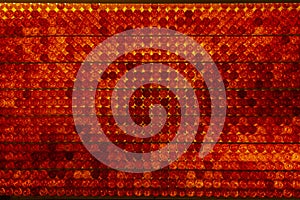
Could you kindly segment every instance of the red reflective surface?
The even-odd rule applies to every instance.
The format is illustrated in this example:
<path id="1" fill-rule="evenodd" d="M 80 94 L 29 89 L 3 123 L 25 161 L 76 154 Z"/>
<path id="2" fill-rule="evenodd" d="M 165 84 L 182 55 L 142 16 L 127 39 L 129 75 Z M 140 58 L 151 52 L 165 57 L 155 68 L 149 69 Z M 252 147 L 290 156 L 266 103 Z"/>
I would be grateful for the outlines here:
<path id="1" fill-rule="evenodd" d="M 300 197 L 300 160 L 299 145 L 300 123 L 300 53 L 299 4 L 187 4 L 183 5 L 103 4 L 0 4 L 0 195 L 21 196 L 121 196 L 222 197 Z M 155 49 L 145 49 L 128 53 L 111 64 L 99 81 L 95 102 L 98 118 L 108 138 L 122 149 L 134 152 L 149 152 L 163 147 L 175 136 L 180 118 L 178 101 L 171 91 L 153 84 L 146 85 L 136 90 L 129 103 L 133 121 L 142 126 L 149 124 L 149 106 L 155 103 L 162 104 L 170 116 L 161 132 L 153 137 L 145 139 L 130 137 L 122 132 L 113 119 L 110 108 L 110 97 L 113 89 L 119 78 L 129 70 L 145 62 L 162 62 L 178 71 L 185 76 L 195 89 L 201 111 L 200 125 L 194 142 L 186 152 L 178 160 L 167 167 L 157 171 L 140 174 L 127 173 L 110 169 L 95 159 L 84 147 L 75 129 L 72 113 L 72 89 L 76 75 L 82 62 L 93 48 L 110 36 L 123 31 L 136 28 L 153 26 L 172 29 L 191 37 L 203 46 L 215 62 L 223 79 L 226 90 L 228 108 L 225 124 L 219 139 L 212 152 L 202 159 L 197 156 L 210 121 L 210 97 L 204 81 L 191 64 L 187 63 L 174 53 Z M 116 156 L 110 151 L 102 153 L 110 154 L 112 161 Z"/>

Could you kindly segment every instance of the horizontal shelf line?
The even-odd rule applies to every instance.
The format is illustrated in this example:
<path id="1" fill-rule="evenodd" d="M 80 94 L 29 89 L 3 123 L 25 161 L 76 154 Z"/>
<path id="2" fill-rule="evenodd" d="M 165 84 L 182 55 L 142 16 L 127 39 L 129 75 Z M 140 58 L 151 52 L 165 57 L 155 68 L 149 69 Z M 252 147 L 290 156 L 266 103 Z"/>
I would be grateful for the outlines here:
<path id="1" fill-rule="evenodd" d="M 296 142 L 264 142 L 266 143 L 262 142 L 215 142 L 192 142 L 192 144 L 207 144 L 226 145 L 238 145 L 242 144 L 247 145 L 299 145 L 300 143 Z M 8 145 L 13 144 L 19 144 L 30 145 L 28 144 L 35 145 L 41 145 L 60 144 L 82 144 L 82 142 L 0 142 L 0 144 Z M 167 144 L 170 142 L 114 142 L 112 143 L 119 144 Z M 113 142 L 85 142 L 85 144 L 110 144 Z M 184 143 L 185 144 L 187 142 L 174 142 L 174 144 L 180 144 Z M 39 151 L 32 151 L 31 153 L 37 152 L 41 152 Z M 60 152 L 70 152 L 68 151 L 57 151 Z M 69 151 L 72 152 L 77 152 L 75 151 Z M 49 151 L 44 151 L 47 152 Z"/>
<path id="2" fill-rule="evenodd" d="M 90 116 L 105 117 L 124 116 L 122 117 L 137 116 L 151 116 L 147 114 L 135 114 L 125 115 L 127 114 L 122 115 L 104 114 L 48 114 L 50 115 L 44 114 L 46 115 L 41 114 L 39 115 L 22 115 L 22 117 L 29 117 L 33 116 L 37 117 L 50 116 L 67 116 L 65 117 L 72 116 Z M 258 117 L 262 116 L 275 117 L 281 117 L 298 116 L 293 114 L 289 114 L 283 115 L 285 114 L 277 115 L 266 115 L 268 114 L 262 115 L 252 115 L 232 114 L 228 114 L 224 117 L 237 116 L 245 116 Z M 199 115 L 193 114 L 167 114 L 165 115 L 169 117 L 174 116 L 180 116 L 184 117 L 189 116 L 197 116 Z M 20 117 L 17 115 L 1 115 L 0 113 L 0 116 L 5 117 Z M 210 118 L 211 114 L 212 113 L 201 114 L 201 107 L 199 116 L 209 116 Z M 153 115 L 156 116 L 166 116 L 164 115 Z M 225 115 L 220 114 L 219 116 L 223 116 Z M 216 117 L 219 115 L 215 114 Z"/>
<path id="3" fill-rule="evenodd" d="M 83 61 L 71 62 L 64 61 L 60 62 L 6 62 L 0 61 L 0 65 L 3 64 L 84 64 L 82 63 L 88 64 L 92 64 L 97 63 L 99 64 L 104 63 L 111 64 L 109 63 L 115 64 L 113 63 L 122 64 L 135 64 L 154 63 L 188 63 L 186 64 L 191 63 L 191 62 L 181 60 L 177 61 L 149 61 L 145 62 L 135 60 L 133 61 L 118 61 L 110 62 L 106 61 L 90 62 Z M 205 63 L 209 64 L 213 63 L 218 64 L 296 64 L 300 62 L 296 61 L 243 61 L 245 62 L 239 61 L 210 61 L 204 62 L 198 61 L 200 62 L 193 62 L 194 63 L 205 64 Z M 1 69 L 1 65 L 0 67 Z"/>
<path id="4" fill-rule="evenodd" d="M 191 168 L 183 169 L 171 169 L 167 168 L 169 169 L 162 169 L 159 171 L 191 171 L 189 170 L 196 171 L 206 171 L 221 172 L 225 172 L 230 171 L 237 172 L 241 171 L 242 172 L 284 172 L 299 173 L 300 171 L 300 170 L 261 170 L 255 169 L 251 170 L 233 169 L 220 170 L 212 169 L 189 169 Z M 89 170 L 112 171 L 115 169 L 97 168 L 0 168 L 0 170 L 5 171 L 18 170 L 22 171 L 23 170 L 35 170 L 39 171 L 44 170 L 54 170 L 52 171 L 67 170 L 71 171 L 74 170 L 81 170 L 79 171 L 85 170 Z M 117 169 L 120 170 L 124 171 L 127 169 Z M 174 180 L 170 178 L 168 178 L 166 179 L 172 180 Z M 233 161 L 228 161 L 228 163 L 232 162 Z M 148 169 L 150 168 L 146 168 L 144 169 Z M 250 161 L 253 162 L 255 161 Z"/>
<path id="5" fill-rule="evenodd" d="M 119 4 L 133 4 L 131 3 L 140 4 L 152 4 L 156 3 L 156 4 L 160 3 L 160 4 L 164 3 L 169 4 L 183 3 L 188 4 L 194 3 L 213 4 L 225 4 L 230 3 L 234 4 L 243 3 L 266 3 L 264 4 L 273 3 L 283 3 L 282 0 L 268 0 L 270 1 L 262 0 L 221 0 L 223 1 L 217 0 L 191 0 L 187 2 L 186 0 L 122 0 L 124 1 L 118 0 L 113 0 L 115 1 L 109 0 L 84 0 L 86 1 L 80 0 L 69 0 L 68 3 L 76 3 L 80 4 L 82 3 L 84 4 L 91 3 L 112 4 L 110 5 Z M 4 2 L 9 3 L 66 3 L 65 1 L 61 0 L 7 0 Z M 285 2 L 284 0 L 284 5 L 289 5 L 289 3 L 295 3 L 299 1 L 293 0 L 286 0 Z"/>
<path id="6" fill-rule="evenodd" d="M 64 87 L 60 88 L 0 88 L 0 91 L 46 91 L 62 91 L 60 90 L 67 91 L 74 90 L 74 88 L 72 87 Z M 284 90 L 293 91 L 299 91 L 300 89 L 300 88 L 290 88 L 286 87 L 288 88 L 225 88 L 226 91 L 237 91 L 241 90 L 258 91 L 286 91 Z M 104 90 L 128 90 L 137 89 L 135 88 L 95 88 L 97 89 L 91 88 L 86 88 L 77 90 L 95 90 L 99 91 Z M 169 88 L 138 88 L 138 90 L 169 90 Z M 194 90 L 198 90 L 207 91 L 210 89 L 206 88 L 192 88 Z M 187 90 L 187 88 L 171 88 L 174 89 L 178 89 Z"/>
<path id="7" fill-rule="evenodd" d="M 181 37 L 185 36 L 196 37 L 282 37 L 284 36 L 291 37 L 295 36 L 299 38 L 300 34 L 228 34 L 224 33 L 226 34 L 194 34 L 174 35 L 176 36 L 168 35 L 152 35 L 154 34 L 148 35 L 123 35 L 118 37 L 121 37 L 169 37 Z M 37 38 L 56 37 L 101 37 L 105 38 L 115 36 L 113 37 L 117 37 L 119 36 L 115 34 L 104 35 L 88 34 L 64 34 L 60 35 L 0 35 L 0 38 Z"/>

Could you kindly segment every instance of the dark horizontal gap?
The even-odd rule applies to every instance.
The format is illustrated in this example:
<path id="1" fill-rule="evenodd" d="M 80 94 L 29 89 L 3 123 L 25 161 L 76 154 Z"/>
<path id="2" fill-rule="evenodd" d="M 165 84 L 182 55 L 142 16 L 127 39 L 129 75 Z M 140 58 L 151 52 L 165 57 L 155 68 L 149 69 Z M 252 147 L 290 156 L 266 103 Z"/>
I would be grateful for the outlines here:
<path id="1" fill-rule="evenodd" d="M 19 115 L 21 116 L 15 115 L 10 115 L 0 114 L 0 116 L 8 118 L 13 118 L 11 117 L 18 118 L 32 118 L 37 117 L 35 118 L 44 117 L 64 117 L 83 116 L 94 116 L 96 115 L 97 117 L 106 116 L 114 116 L 112 115 L 97 115 L 89 114 L 91 115 L 85 114 L 57 114 L 39 115 Z M 248 114 L 250 115 L 242 114 L 228 114 L 224 117 L 296 117 L 297 115 L 290 114 L 272 115 L 265 114 L 263 115 L 254 115 Z M 211 116 L 211 114 L 199 114 L 199 116 Z M 187 116 L 194 116 L 192 115 L 184 115 Z M 177 115 L 169 115 L 171 116 L 175 116 Z M 216 118 L 219 115 L 215 115 Z M 183 115 L 179 115 L 177 116 L 182 116 Z M 220 115 L 221 117 L 224 115 Z M 125 115 L 123 116 L 128 116 L 126 115 Z M 140 116 L 139 114 L 138 116 Z"/>
<path id="2" fill-rule="evenodd" d="M 101 117 L 107 116 L 108 117 L 119 116 L 128 117 L 129 115 L 124 115 L 126 114 L 122 115 L 118 114 L 119 115 L 105 114 L 98 114 L 95 116 Z M 71 115 L 65 114 L 65 116 L 94 116 L 93 114 L 69 114 Z M 199 116 L 197 115 L 188 115 L 172 114 L 169 114 L 165 115 L 170 117 L 171 116 Z M 146 115 L 136 114 L 130 114 L 131 117 L 132 116 L 149 116 L 145 114 Z M 202 116 L 211 116 L 208 114 L 202 114 Z M 166 116 L 164 115 L 152 115 L 155 116 Z M 5 116 L 9 116 L 10 115 L 7 115 Z M 12 115 L 11 116 L 15 116 L 13 115 Z M 201 115 L 200 113 L 199 115 Z M 39 116 L 41 116 L 40 114 Z"/>
<path id="3" fill-rule="evenodd" d="M 94 116 L 94 114 L 51 114 L 47 115 L 22 115 L 22 117 L 27 117 L 34 116 L 38 117 L 51 116 L 67 116 L 65 117 L 72 116 Z M 120 115 L 104 114 L 97 114 L 95 115 L 99 117 L 110 116 L 122 116 L 126 117 L 129 115 Z M 0 113 L 0 116 L 5 117 L 18 117 L 18 115 L 1 115 Z M 148 116 L 146 115 L 132 114 L 129 116 Z M 167 116 L 182 116 L 182 115 L 176 114 L 171 114 L 173 115 L 167 114 Z M 209 114 L 202 114 L 203 116 L 207 116 Z M 188 115 L 189 116 L 198 116 L 196 115 Z M 154 116 L 158 116 L 160 115 L 156 115 Z M 184 115 L 184 116 L 188 116 L 186 115 Z M 54 105 L 53 107 L 55 107 Z"/>
<path id="4" fill-rule="evenodd" d="M 14 196 L 8 197 L 4 197 L 3 200 L 53 200 L 51 199 L 58 200 L 111 200 L 131 200 L 135 199 L 140 200 L 200 200 L 198 199 L 205 200 L 236 200 L 240 199 L 247 200 L 259 199 L 268 200 L 276 200 L 280 199 L 284 200 L 288 199 L 289 200 L 299 200 L 299 198 L 295 198 L 291 197 L 288 198 L 284 197 L 275 197 L 273 198 L 269 197 L 257 198 L 259 197 L 254 198 L 248 197 L 213 197 L 215 196 L 209 197 L 204 196 L 198 197 L 196 195 L 192 197 L 186 197 L 172 196 L 171 198 L 169 194 L 167 197 L 159 195 L 160 196 L 151 196 L 147 197 L 143 196 L 124 196 L 126 197 L 120 196 L 112 196 L 106 195 L 108 196 L 99 196 L 95 197 L 91 196 L 33 196 L 25 197 L 27 196 L 21 197 Z M 284 189 L 272 189 L 275 191 L 279 191 L 284 192 Z M 234 191 L 243 191 L 246 189 L 239 189 L 241 188 L 233 190 Z M 262 189 L 251 189 L 251 191 L 255 191 L 260 190 Z M 207 189 L 209 191 L 214 189 Z M 250 191 L 248 188 L 247 191 Z M 201 189 L 197 189 L 200 190 L 201 192 Z"/>
<path id="5" fill-rule="evenodd" d="M 202 61 L 196 62 L 192 62 L 180 60 L 181 61 L 152 61 L 144 62 L 135 60 L 133 61 L 115 61 L 111 62 L 105 61 L 100 61 L 90 62 L 86 61 L 70 62 L 64 61 L 66 62 L 1 62 L 0 60 L 0 65 L 3 64 L 50 64 L 91 64 L 98 63 L 102 64 L 103 63 L 112 64 L 116 63 L 117 64 L 134 64 L 153 63 L 167 63 L 165 64 L 172 63 L 185 63 L 190 64 L 190 63 L 194 64 L 196 63 L 203 64 L 207 63 L 209 64 L 213 63 L 218 64 L 294 64 L 299 62 L 297 61 L 250 61 L 243 62 L 239 61 L 214 61 L 208 62 L 210 61 L 204 62 L 200 62 Z"/>
<path id="6" fill-rule="evenodd" d="M 268 144 L 275 145 L 296 145 L 300 144 L 300 143 L 296 142 L 215 142 L 198 142 L 193 141 L 192 144 L 210 144 L 212 143 L 218 145 L 238 145 L 243 144 L 248 145 L 246 144 L 253 145 L 270 145 Z M 51 144 L 82 144 L 82 142 L 0 142 L 0 144 L 8 145 L 13 144 L 11 145 L 21 144 L 42 145 L 42 144 L 46 145 Z M 124 142 L 114 142 L 112 143 L 119 144 L 168 144 L 169 142 Z M 111 142 L 85 142 L 85 144 L 91 144 L 95 143 L 103 144 L 107 143 L 111 144 Z M 187 142 L 174 142 L 174 144 L 178 144 L 185 143 Z M 76 135 L 74 134 L 68 134 L 71 135 Z M 35 152 L 37 151 L 33 151 L 31 152 Z"/>
<path id="7" fill-rule="evenodd" d="M 125 115 L 116 114 L 118 115 L 106 114 L 97 114 L 96 116 L 102 117 L 107 116 L 111 116 L 109 117 L 116 116 L 121 116 L 128 117 L 128 115 L 124 114 Z M 166 114 L 166 116 L 197 116 L 198 115 L 188 115 L 172 114 Z M 95 116 L 91 114 L 92 115 L 84 114 L 72 114 L 72 116 Z M 140 114 L 139 114 L 130 114 L 130 116 L 149 116 L 145 114 L 144 115 Z M 165 116 L 165 115 L 162 114 L 162 115 L 153 114 L 153 116 Z M 209 115 L 207 114 L 203 114 L 203 116 Z M 66 115 L 67 117 L 67 114 Z"/>
<path id="8" fill-rule="evenodd" d="M 67 115 L 60 115 L 56 114 L 58 115 L 34 115 L 30 116 L 30 115 L 25 116 L 7 115 L 0 115 L 1 117 L 8 118 L 13 118 L 17 119 L 24 118 L 35 118 L 48 117 L 46 118 L 53 117 L 73 117 L 74 115 L 71 114 Z M 227 113 L 226 117 L 283 117 L 289 117 L 289 118 L 293 117 L 297 117 L 297 115 L 289 114 L 291 115 L 236 115 L 228 115 Z M 203 116 L 211 117 L 211 114 L 199 114 L 200 116 L 205 117 Z M 97 117 L 101 117 L 101 115 L 97 115 Z M 75 116 L 80 116 L 81 115 L 77 115 Z M 90 115 L 91 117 L 94 115 Z M 217 115 L 214 117 L 218 117 Z M 219 117 L 223 117 L 222 115 Z M 84 116 L 83 114 L 82 116 Z"/>
<path id="9" fill-rule="evenodd" d="M 221 0 L 223 1 L 217 0 L 84 0 L 70 0 L 66 3 L 85 3 L 84 4 L 88 3 L 115 4 L 133 4 L 131 3 L 138 4 L 176 4 L 180 3 L 181 4 L 202 3 L 211 3 L 216 4 L 214 3 L 221 4 L 230 3 L 234 4 L 243 3 L 296 3 L 299 1 L 295 0 L 285 0 L 284 2 L 281 0 L 229 0 Z M 4 2 L 9 3 L 65 3 L 67 2 L 63 0 L 7 0 Z"/>
<path id="10" fill-rule="evenodd" d="M 168 168 L 166 169 L 162 169 L 159 171 L 186 171 L 190 170 L 199 171 L 206 171 L 221 172 L 225 172 L 229 171 L 234 172 L 240 172 L 238 171 L 245 172 L 289 172 L 296 173 L 300 172 L 300 170 L 254 170 L 250 170 L 232 169 L 221 170 L 211 169 L 177 169 L 179 168 L 173 169 Z M 26 170 L 39 170 L 37 171 L 44 170 L 57 170 L 57 171 L 62 170 L 66 170 L 70 171 L 77 170 L 83 171 L 81 170 L 93 170 L 98 169 L 103 170 L 112 171 L 115 169 L 105 168 L 9 168 L 11 169 L 5 168 L 0 168 L 0 170 L 6 171 L 13 170 L 21 170 L 19 171 Z M 118 170 L 124 171 L 127 169 L 120 169 Z M 227 163 L 233 162 L 237 162 L 235 161 L 230 161 Z M 221 161 L 224 162 L 226 161 Z M 252 160 L 251 162 L 253 162 Z M 170 179 L 169 177 L 168 179 Z"/>
<path id="11" fill-rule="evenodd" d="M 50 91 L 59 91 L 64 90 L 62 91 L 76 90 L 72 87 L 65 87 L 63 88 L 0 88 L 0 91 L 45 91 L 43 90 Z M 252 91 L 287 91 L 285 90 L 292 91 L 299 91 L 300 89 L 300 88 L 225 88 L 226 91 L 237 91 L 241 90 Z M 128 90 L 137 89 L 135 88 L 95 88 L 97 89 L 91 88 L 86 88 L 77 90 L 94 90 L 99 91 L 106 90 L 110 91 L 113 90 Z M 169 90 L 169 88 L 139 88 L 139 90 Z M 193 88 L 193 90 L 197 90 L 206 91 L 210 89 L 206 88 Z M 186 90 L 189 88 L 171 88 L 174 89 L 179 89 Z"/>
<path id="12" fill-rule="evenodd" d="M 120 36 L 112 34 L 106 35 L 86 34 L 72 34 L 68 35 L 64 34 L 65 35 L 0 35 L 0 38 L 31 38 L 50 37 L 103 37 L 105 38 L 113 36 L 116 37 L 142 37 L 184 37 L 180 35 L 171 36 L 169 35 L 124 35 Z M 184 36 L 197 37 L 273 37 L 292 36 L 300 36 L 300 34 L 209 34 L 211 35 L 205 34 L 185 34 Z"/>

